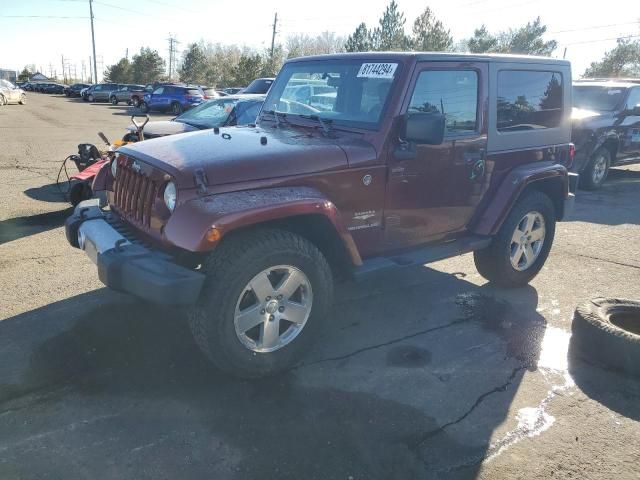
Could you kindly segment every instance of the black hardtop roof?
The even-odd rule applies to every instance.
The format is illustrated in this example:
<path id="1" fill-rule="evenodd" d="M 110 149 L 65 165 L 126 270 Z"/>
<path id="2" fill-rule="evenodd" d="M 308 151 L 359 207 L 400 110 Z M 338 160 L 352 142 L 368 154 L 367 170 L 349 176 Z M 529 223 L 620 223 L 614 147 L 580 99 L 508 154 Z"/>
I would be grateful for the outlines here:
<path id="1" fill-rule="evenodd" d="M 462 53 L 440 52 L 357 52 L 353 53 L 343 53 L 319 55 L 303 57 L 299 57 L 287 60 L 287 63 L 291 62 L 333 60 L 343 58 L 357 60 L 365 60 L 378 59 L 381 61 L 390 61 L 394 59 L 405 59 L 419 61 L 482 61 L 508 63 L 528 63 L 557 64 L 570 66 L 570 62 L 567 60 L 538 56 L 503 54 L 484 54 Z"/>

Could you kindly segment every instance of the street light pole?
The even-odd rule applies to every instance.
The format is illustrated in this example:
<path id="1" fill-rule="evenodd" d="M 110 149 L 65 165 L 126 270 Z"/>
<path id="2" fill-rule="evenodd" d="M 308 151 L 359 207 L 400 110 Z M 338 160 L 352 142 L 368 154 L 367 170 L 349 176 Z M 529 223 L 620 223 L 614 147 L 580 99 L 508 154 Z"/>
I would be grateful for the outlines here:
<path id="1" fill-rule="evenodd" d="M 92 7 L 92 0 L 89 0 L 90 13 L 91 29 L 92 38 L 93 58 L 93 63 L 94 83 L 97 83 L 97 75 L 96 52 L 95 46 L 94 23 L 94 19 Z"/>

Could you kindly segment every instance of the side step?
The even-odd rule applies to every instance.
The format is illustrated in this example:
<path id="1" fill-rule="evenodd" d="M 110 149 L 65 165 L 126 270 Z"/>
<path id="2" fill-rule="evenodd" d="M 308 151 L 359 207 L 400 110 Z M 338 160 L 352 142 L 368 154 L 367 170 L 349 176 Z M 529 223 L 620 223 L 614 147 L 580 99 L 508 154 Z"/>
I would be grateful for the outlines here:
<path id="1" fill-rule="evenodd" d="M 355 279 L 359 280 L 371 274 L 384 270 L 403 267 L 421 265 L 437 261 L 478 250 L 488 247 L 491 242 L 492 237 L 486 236 L 474 235 L 443 243 L 429 245 L 422 248 L 387 257 L 373 257 L 364 261 L 363 264 L 355 269 L 354 274 Z"/>

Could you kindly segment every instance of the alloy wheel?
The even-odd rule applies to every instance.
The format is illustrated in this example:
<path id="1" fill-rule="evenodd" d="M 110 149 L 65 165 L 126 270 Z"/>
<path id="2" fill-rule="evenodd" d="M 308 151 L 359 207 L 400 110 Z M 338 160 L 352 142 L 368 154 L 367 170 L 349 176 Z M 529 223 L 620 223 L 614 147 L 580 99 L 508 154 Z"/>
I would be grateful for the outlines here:
<path id="1" fill-rule="evenodd" d="M 510 255 L 511 265 L 518 271 L 523 271 L 528 269 L 534 264 L 543 248 L 546 232 L 544 217 L 538 211 L 533 211 L 526 214 L 519 222 L 513 234 L 510 249 Z"/>
<path id="2" fill-rule="evenodd" d="M 606 174 L 607 168 L 607 160 L 604 155 L 600 154 L 594 159 L 594 163 L 592 171 L 592 180 L 594 185 L 599 185 L 603 181 Z"/>
<path id="3" fill-rule="evenodd" d="M 289 265 L 278 265 L 264 270 L 252 278 L 242 291 L 236 304 L 234 319 L 234 324 L 237 337 L 247 349 L 260 353 L 273 352 L 282 348 L 294 340 L 303 330 L 311 312 L 313 297 L 310 281 L 300 269 Z"/>

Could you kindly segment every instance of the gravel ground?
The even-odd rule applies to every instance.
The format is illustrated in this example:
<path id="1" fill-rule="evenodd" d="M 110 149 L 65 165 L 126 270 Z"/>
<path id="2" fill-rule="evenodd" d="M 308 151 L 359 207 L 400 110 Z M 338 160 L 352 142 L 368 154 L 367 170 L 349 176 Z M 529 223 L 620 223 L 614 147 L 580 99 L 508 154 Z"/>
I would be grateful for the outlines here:
<path id="1" fill-rule="evenodd" d="M 616 168 L 601 192 L 580 194 L 573 217 L 558 226 L 554 248 L 544 269 L 530 287 L 507 291 L 491 287 L 476 273 L 469 255 L 340 287 L 330 326 L 300 367 L 277 379 L 249 382 L 224 377 L 206 363 L 193 343 L 181 313 L 154 308 L 103 288 L 88 257 L 67 245 L 61 225 L 70 210 L 54 186 L 60 162 L 82 142 L 99 142 L 96 132 L 101 129 L 110 139 L 121 137 L 128 122 L 128 107 L 90 104 L 64 98 L 29 93 L 28 105 L 0 107 L 0 432 L 0 479 L 145 479 L 265 479 L 564 478 L 589 479 L 640 479 L 640 381 L 569 355 L 571 316 L 577 303 L 595 296 L 640 297 L 640 167 Z"/>

